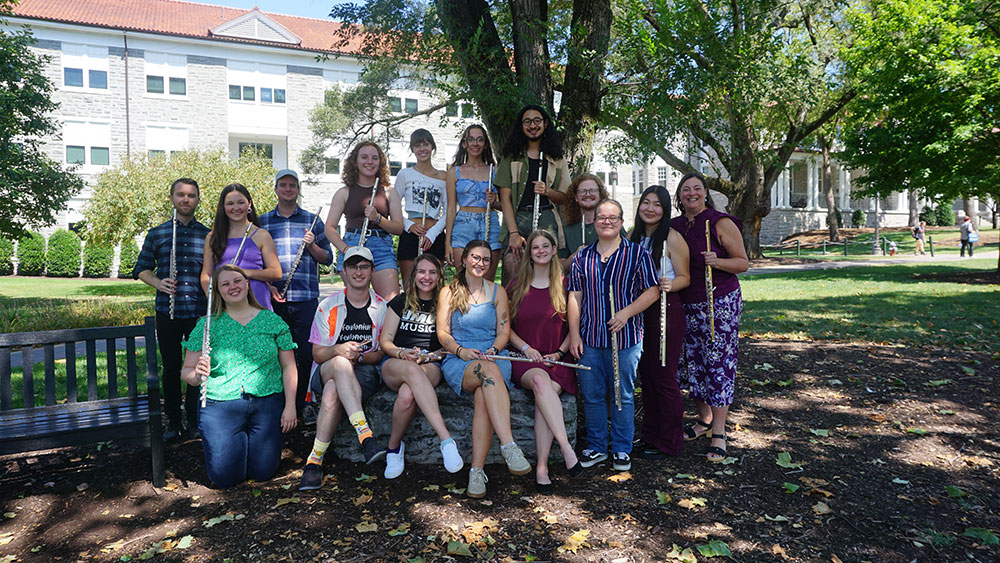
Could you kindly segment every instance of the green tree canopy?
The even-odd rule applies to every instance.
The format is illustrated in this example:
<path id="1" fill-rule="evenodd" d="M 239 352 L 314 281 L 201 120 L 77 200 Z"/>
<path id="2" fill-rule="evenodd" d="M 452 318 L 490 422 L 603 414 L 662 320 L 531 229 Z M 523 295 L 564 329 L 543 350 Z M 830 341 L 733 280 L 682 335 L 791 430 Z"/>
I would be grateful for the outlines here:
<path id="1" fill-rule="evenodd" d="M 120 165 L 106 171 L 98 176 L 93 195 L 84 210 L 87 228 L 87 240 L 92 243 L 112 244 L 144 234 L 148 229 L 169 219 L 173 213 L 169 200 L 169 187 L 177 179 L 183 177 L 192 178 L 199 183 L 201 200 L 196 216 L 202 223 L 211 226 L 221 189 L 230 183 L 241 183 L 250 191 L 259 214 L 269 211 L 277 203 L 273 188 L 274 167 L 270 159 L 255 151 L 246 151 L 236 160 L 232 160 L 223 149 L 211 150 L 193 150 L 171 153 L 170 157 L 139 155 L 126 160 Z"/>
<path id="2" fill-rule="evenodd" d="M 57 105 L 51 98 L 53 87 L 42 71 L 46 60 L 32 53 L 29 47 L 34 41 L 28 27 L 13 31 L 0 28 L 0 233 L 16 237 L 24 235 L 28 226 L 43 226 L 53 223 L 57 214 L 66 209 L 69 198 L 83 187 L 82 180 L 42 153 L 42 137 L 59 133 L 51 116 Z M 8 23 L 4 16 L 9 16 L 16 0 L 0 0 L 0 27 L 6 27 Z"/>

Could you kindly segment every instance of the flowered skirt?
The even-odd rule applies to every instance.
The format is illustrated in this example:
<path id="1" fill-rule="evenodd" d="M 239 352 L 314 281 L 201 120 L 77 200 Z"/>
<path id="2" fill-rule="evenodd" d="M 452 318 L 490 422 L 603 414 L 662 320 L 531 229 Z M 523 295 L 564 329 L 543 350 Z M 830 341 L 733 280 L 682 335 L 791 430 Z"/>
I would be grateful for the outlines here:
<path id="1" fill-rule="evenodd" d="M 684 304 L 684 308 L 687 327 L 682 355 L 678 368 L 678 377 L 680 386 L 689 390 L 692 398 L 714 407 L 729 406 L 733 401 L 738 350 L 739 322 L 742 310 L 741 290 L 737 289 L 714 300 L 715 338 L 711 339 L 708 323 L 707 302 Z"/>

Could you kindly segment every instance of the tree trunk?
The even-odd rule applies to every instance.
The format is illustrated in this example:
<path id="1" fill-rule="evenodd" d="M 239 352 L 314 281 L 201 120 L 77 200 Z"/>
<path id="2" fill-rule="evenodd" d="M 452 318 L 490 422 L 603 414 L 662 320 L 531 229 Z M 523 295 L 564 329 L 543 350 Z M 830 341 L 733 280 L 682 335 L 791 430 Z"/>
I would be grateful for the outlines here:
<path id="1" fill-rule="evenodd" d="M 978 223 L 977 219 L 978 213 L 977 206 L 974 198 L 963 198 L 963 209 L 966 216 L 970 217 L 974 225 Z"/>
<path id="2" fill-rule="evenodd" d="M 737 163 L 737 167 L 732 174 L 732 182 L 713 177 L 706 178 L 708 189 L 717 191 L 725 195 L 729 200 L 725 210 L 742 221 L 742 236 L 747 254 L 750 259 L 758 259 L 763 257 L 760 244 L 761 220 L 769 213 L 770 187 L 765 186 L 763 164 L 751 153 L 743 153 L 743 158 Z M 764 202 L 767 206 L 762 206 L 759 202 Z"/>
<path id="3" fill-rule="evenodd" d="M 919 211 L 920 213 L 919 192 L 916 190 L 909 190 L 909 227 L 916 227 L 919 223 Z"/>
<path id="4" fill-rule="evenodd" d="M 484 124 L 493 134 L 494 148 L 503 142 L 501 136 L 505 135 L 518 109 L 515 103 L 509 103 L 510 99 L 517 97 L 518 87 L 515 75 L 511 69 L 504 46 L 500 39 L 487 2 L 483 0 L 435 0 L 445 35 L 449 40 L 469 85 L 473 97 L 482 114 Z"/>
<path id="5" fill-rule="evenodd" d="M 822 158 L 822 176 L 823 186 L 827 207 L 827 221 L 829 229 L 829 237 L 830 241 L 835 242 L 839 241 L 840 215 L 837 208 L 832 176 L 832 166 L 829 141 L 824 134 L 820 134 L 818 138 L 821 150 Z"/>
<path id="6" fill-rule="evenodd" d="M 512 36 L 514 47 L 513 56 L 517 83 L 521 88 L 527 101 L 540 104 L 549 109 L 550 115 L 555 115 L 553 101 L 553 87 L 550 72 L 550 58 L 546 36 L 547 28 L 548 4 L 547 0 L 510 0 L 510 6 L 513 25 Z"/>
<path id="7" fill-rule="evenodd" d="M 593 144 L 601 109 L 603 69 L 603 62 L 608 52 L 612 14 L 610 0 L 575 0 L 571 25 L 569 58 L 562 90 L 561 110 L 559 115 L 564 147 L 573 175 L 589 171 L 593 153 Z"/>

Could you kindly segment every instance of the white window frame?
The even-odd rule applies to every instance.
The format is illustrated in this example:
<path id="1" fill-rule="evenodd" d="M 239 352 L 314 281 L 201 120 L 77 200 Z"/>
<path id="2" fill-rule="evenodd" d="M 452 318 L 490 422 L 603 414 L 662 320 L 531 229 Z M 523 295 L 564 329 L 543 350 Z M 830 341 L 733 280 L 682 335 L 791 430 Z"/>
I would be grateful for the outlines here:
<path id="1" fill-rule="evenodd" d="M 144 95 L 148 97 L 178 99 L 186 99 L 188 95 L 188 89 L 187 56 L 170 53 L 145 51 L 145 74 Z M 163 93 L 148 92 L 148 79 L 151 76 L 163 77 Z M 170 94 L 170 82 L 172 78 L 185 80 L 185 94 Z"/>
<path id="2" fill-rule="evenodd" d="M 229 60 L 227 64 L 227 83 L 225 95 L 229 104 L 251 104 L 266 107 L 276 107 L 285 108 L 288 104 L 288 94 L 286 72 L 286 66 L 271 64 Z M 241 100 L 229 98 L 229 90 L 230 86 L 241 86 Z M 246 88 L 254 88 L 254 100 L 243 99 L 242 92 Z M 271 89 L 273 99 L 269 102 L 263 102 L 262 89 Z M 282 91 L 284 95 L 284 102 L 275 102 L 275 91 Z"/>
<path id="3" fill-rule="evenodd" d="M 86 174 L 96 174 L 108 169 L 112 164 L 113 153 L 111 139 L 111 122 L 104 120 L 92 120 L 84 118 L 64 118 L 62 126 L 62 138 L 63 152 L 61 160 L 65 166 L 79 166 L 78 172 Z M 84 147 L 84 162 L 79 164 L 71 164 L 66 161 L 68 147 Z M 92 164 L 93 148 L 106 148 L 108 152 L 108 164 Z"/>
<path id="4" fill-rule="evenodd" d="M 61 89 L 68 91 L 95 93 L 110 93 L 111 84 L 108 60 L 108 47 L 100 46 L 63 42 L 61 49 Z M 66 69 L 81 69 L 83 86 L 70 86 L 65 84 Z M 91 71 L 105 72 L 106 88 L 91 88 Z"/>

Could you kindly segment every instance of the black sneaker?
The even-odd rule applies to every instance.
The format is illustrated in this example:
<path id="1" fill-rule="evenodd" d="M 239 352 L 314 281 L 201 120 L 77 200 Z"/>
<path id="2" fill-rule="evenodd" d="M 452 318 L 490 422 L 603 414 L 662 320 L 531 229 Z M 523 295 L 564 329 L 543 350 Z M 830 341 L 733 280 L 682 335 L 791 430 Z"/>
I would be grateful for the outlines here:
<path id="1" fill-rule="evenodd" d="M 164 430 L 163 435 L 163 442 L 173 442 L 177 440 L 182 436 L 183 430 L 182 426 L 178 425 L 168 425 L 168 427 Z"/>
<path id="2" fill-rule="evenodd" d="M 613 454 L 613 468 L 617 471 L 626 471 L 630 470 L 631 466 L 630 454 L 623 452 L 617 452 Z"/>
<path id="3" fill-rule="evenodd" d="M 323 475 L 322 470 L 320 465 L 315 463 L 307 463 L 303 470 L 299 488 L 300 491 L 318 490 L 322 485 Z"/>
<path id="4" fill-rule="evenodd" d="M 664 452 L 648 444 L 643 444 L 638 453 L 639 458 L 647 460 L 664 460 L 667 456 Z"/>
<path id="5" fill-rule="evenodd" d="M 384 448 L 381 448 L 374 437 L 369 437 L 362 442 L 361 446 L 366 464 L 371 464 L 379 460 L 384 458 L 386 453 Z"/>
<path id="6" fill-rule="evenodd" d="M 579 465 L 585 468 L 587 468 L 607 460 L 608 456 L 606 452 L 597 452 L 596 450 L 588 449 L 584 449 L 579 456 Z"/>

